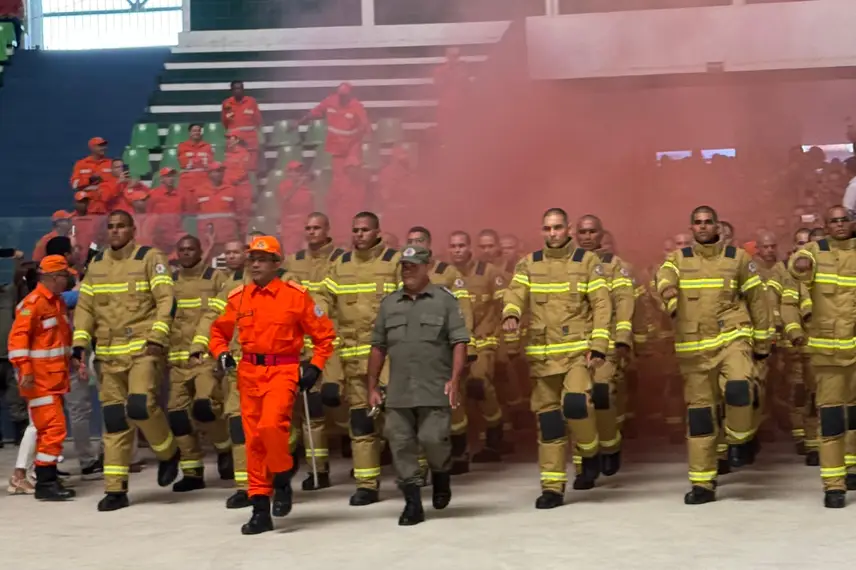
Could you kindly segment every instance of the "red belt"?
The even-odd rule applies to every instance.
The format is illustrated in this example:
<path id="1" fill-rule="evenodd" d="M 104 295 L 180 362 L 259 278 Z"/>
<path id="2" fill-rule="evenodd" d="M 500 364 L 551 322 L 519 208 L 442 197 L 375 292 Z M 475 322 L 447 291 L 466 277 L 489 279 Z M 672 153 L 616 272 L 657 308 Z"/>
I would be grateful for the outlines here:
<path id="1" fill-rule="evenodd" d="M 261 366 L 276 366 L 294 364 L 299 364 L 300 361 L 298 356 L 284 355 L 249 354 L 242 354 L 242 361 Z"/>

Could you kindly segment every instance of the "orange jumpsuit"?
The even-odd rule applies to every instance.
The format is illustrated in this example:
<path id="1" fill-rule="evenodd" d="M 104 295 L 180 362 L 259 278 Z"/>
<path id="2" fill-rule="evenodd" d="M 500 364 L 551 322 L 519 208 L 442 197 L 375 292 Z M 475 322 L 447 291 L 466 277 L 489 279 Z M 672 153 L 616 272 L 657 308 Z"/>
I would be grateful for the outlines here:
<path id="1" fill-rule="evenodd" d="M 258 166 L 259 143 L 258 130 L 263 126 L 261 112 L 255 98 L 246 95 L 239 101 L 230 96 L 222 104 L 221 119 L 226 131 L 227 136 L 235 134 L 243 141 L 249 153 L 248 168 L 252 171 L 257 170 Z"/>
<path id="2" fill-rule="evenodd" d="M 239 204 L 241 197 L 234 187 L 224 183 L 216 187 L 209 181 L 204 185 L 198 188 L 195 194 L 195 209 L 197 221 L 197 236 L 208 235 L 208 225 L 213 226 L 215 244 L 223 244 L 239 238 L 239 219 L 240 215 L 247 204 Z"/>
<path id="3" fill-rule="evenodd" d="M 182 194 L 192 196 L 197 188 L 206 184 L 208 179 L 208 164 L 214 162 L 213 149 L 209 143 L 204 141 L 195 142 L 191 140 L 186 140 L 178 145 L 177 150 L 178 158 L 181 169 L 181 173 L 179 181 L 179 188 Z"/>
<path id="4" fill-rule="evenodd" d="M 285 178 L 281 182 L 278 189 L 280 208 L 280 232 L 283 246 L 286 252 L 295 252 L 303 247 L 304 241 L 303 231 L 305 222 L 309 214 L 314 211 L 314 198 L 311 190 L 305 184 L 301 184 L 298 180 Z"/>
<path id="5" fill-rule="evenodd" d="M 252 215 L 253 188 L 249 178 L 250 153 L 242 146 L 227 148 L 222 164 L 225 168 L 224 177 L 224 183 L 233 186 L 238 200 L 238 209 L 240 213 L 239 222 L 239 233 L 242 235 L 246 233 L 246 223 Z"/>
<path id="6" fill-rule="evenodd" d="M 177 241 L 185 234 L 182 224 L 182 213 L 187 210 L 193 210 L 192 205 L 186 195 L 181 194 L 178 188 L 170 189 L 162 185 L 151 191 L 146 202 L 146 233 L 151 235 L 153 239 L 153 246 L 168 253 L 174 249 Z"/>
<path id="7" fill-rule="evenodd" d="M 272 475 L 288 471 L 294 466 L 289 448 L 292 414 L 298 389 L 298 369 L 304 342 L 304 335 L 308 335 L 313 343 L 312 364 L 323 370 L 326 362 L 333 352 L 333 344 L 336 334 L 331 321 L 315 304 L 307 289 L 295 283 L 275 278 L 263 288 L 253 283 L 240 286 L 229 293 L 226 311 L 212 324 L 209 348 L 214 357 L 228 351 L 236 328 L 242 356 L 237 373 L 243 429 L 245 435 L 250 496 L 272 495 Z"/>
<path id="8" fill-rule="evenodd" d="M 68 317 L 68 311 L 63 299 L 39 283 L 19 306 L 8 340 L 9 359 L 15 368 L 19 379 L 25 376 L 34 376 L 34 385 L 30 388 L 21 388 L 21 395 L 27 402 L 32 422 L 37 431 L 37 451 L 34 463 L 39 466 L 56 466 L 67 432 L 62 396 L 69 391 L 69 357 L 71 352 L 72 330 Z"/>
<path id="9" fill-rule="evenodd" d="M 132 214 L 134 213 L 134 208 L 132 202 L 132 198 L 136 192 L 143 195 L 148 194 L 149 188 L 143 183 L 138 181 L 133 184 L 129 181 L 120 182 L 114 178 L 104 183 L 99 187 L 100 199 L 106 203 L 107 211 L 122 210 Z"/>
<path id="10" fill-rule="evenodd" d="M 70 181 L 71 186 L 75 190 L 93 190 L 99 186 L 90 184 L 90 178 L 95 175 L 100 176 L 104 182 L 114 179 L 111 168 L 112 163 L 112 159 L 105 157 L 97 159 L 90 155 L 77 161 L 74 166 Z"/>
<path id="11" fill-rule="evenodd" d="M 363 135 L 370 127 L 369 119 L 366 110 L 360 101 L 353 96 L 345 106 L 341 104 L 338 94 L 333 94 L 323 99 L 310 113 L 310 117 L 318 119 L 327 119 L 327 134 L 325 144 L 325 150 L 333 156 L 333 169 L 342 168 L 346 159 L 350 158 L 361 160 L 361 146 Z"/>

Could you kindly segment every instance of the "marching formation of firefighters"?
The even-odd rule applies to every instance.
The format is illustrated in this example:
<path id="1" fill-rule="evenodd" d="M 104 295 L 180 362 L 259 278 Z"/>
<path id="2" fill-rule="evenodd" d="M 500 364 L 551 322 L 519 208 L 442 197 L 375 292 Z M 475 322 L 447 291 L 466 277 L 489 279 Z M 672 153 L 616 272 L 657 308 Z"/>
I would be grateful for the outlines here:
<path id="1" fill-rule="evenodd" d="M 846 489 L 856 489 L 856 241 L 847 209 L 833 206 L 827 214 L 825 235 L 811 241 L 808 230 L 798 230 L 789 260 L 779 261 L 773 233 L 760 233 L 754 256 L 719 234 L 722 224 L 713 208 L 701 205 L 690 214 L 690 235 L 677 235 L 662 264 L 651 271 L 649 288 L 618 255 L 596 215 L 585 215 L 571 227 L 566 211 L 551 207 L 542 218 L 543 247 L 511 264 L 499 257 L 499 235 L 484 229 L 475 240 L 463 230 L 449 236 L 450 264 L 433 258 L 430 231 L 413 227 L 402 252 L 385 244 L 377 215 L 361 211 L 352 220 L 352 249 L 333 248 L 325 214 L 311 213 L 305 224 L 306 248 L 285 257 L 277 238 L 261 235 L 226 245 L 227 272 L 207 267 L 198 238 L 180 238 L 176 270 L 158 249 L 136 244 L 134 217 L 122 210 L 108 215 L 108 244 L 87 266 L 72 326 L 60 295 L 74 277 L 65 257 L 50 255 L 41 260 L 41 284 L 19 305 L 8 349 L 38 432 L 36 499 L 65 500 L 75 496 L 57 477 L 57 462 L 66 428 L 60 397 L 68 388 L 69 366 L 83 367 L 91 350 L 98 368 L 103 419 L 105 493 L 97 510 L 110 511 L 128 506 L 128 480 L 135 429 L 140 429 L 159 461 L 157 483 L 182 493 L 205 487 L 201 435 L 216 449 L 219 477 L 236 481 L 227 508 L 253 507 L 244 534 L 273 530 L 272 517 L 289 514 L 300 434 L 311 471 L 301 486 L 306 491 L 330 487 L 328 425 L 347 429 L 356 489 L 349 502 L 357 507 L 378 502 L 382 455 L 389 450 L 407 503 L 399 524 L 424 521 L 419 489 L 431 482 L 433 507 L 444 508 L 451 499 L 450 476 L 469 471 L 469 461 L 496 462 L 511 450 L 502 428 L 520 397 L 517 379 L 528 369 L 537 434 L 541 492 L 534 506 L 546 510 L 564 504 L 569 441 L 575 468 L 574 489 L 585 490 L 620 470 L 622 435 L 633 404 L 627 380 L 631 357 L 648 347 L 660 352 L 649 374 L 672 378 L 674 366 L 683 378 L 684 411 L 672 422 L 686 431 L 690 485 L 686 505 L 715 501 L 718 476 L 754 462 L 759 431 L 777 387 L 767 384 L 771 353 L 783 362 L 794 437 L 808 464 L 820 466 L 826 508 L 844 508 Z M 485 434 L 484 448 L 470 457 L 465 400 L 475 402 Z M 170 391 L 166 411 L 157 404 L 160 381 L 168 369 Z M 664 415 L 677 415 L 663 402 Z"/>

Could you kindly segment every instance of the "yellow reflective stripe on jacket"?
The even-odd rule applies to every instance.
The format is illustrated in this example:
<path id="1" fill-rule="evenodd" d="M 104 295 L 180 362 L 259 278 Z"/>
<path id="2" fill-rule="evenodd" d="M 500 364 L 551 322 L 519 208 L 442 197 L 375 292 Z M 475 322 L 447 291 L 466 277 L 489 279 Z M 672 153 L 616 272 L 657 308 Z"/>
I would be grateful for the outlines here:
<path id="1" fill-rule="evenodd" d="M 668 312 L 671 313 L 675 311 L 677 306 L 678 301 L 676 297 L 675 298 L 669 299 L 666 303 L 665 305 Z"/>
<path id="2" fill-rule="evenodd" d="M 856 277 L 843 276 L 838 274 L 818 273 L 815 276 L 815 283 L 828 284 L 844 287 L 856 287 Z"/>
<path id="3" fill-rule="evenodd" d="M 785 333 L 789 333 L 791 331 L 796 330 L 801 328 L 800 324 L 796 323 L 789 323 L 784 327 L 784 331 Z"/>
<path id="4" fill-rule="evenodd" d="M 202 301 L 201 296 L 197 298 L 192 298 L 176 299 L 176 304 L 177 308 L 187 309 L 196 308 L 202 308 Z"/>
<path id="5" fill-rule="evenodd" d="M 95 284 L 91 286 L 94 295 L 103 294 L 116 294 L 129 292 L 129 283 L 107 283 L 105 284 Z M 148 286 L 147 282 L 145 286 Z"/>
<path id="6" fill-rule="evenodd" d="M 168 361 L 173 362 L 186 362 L 190 357 L 190 352 L 186 350 L 180 350 L 178 351 L 170 351 L 167 356 Z"/>
<path id="7" fill-rule="evenodd" d="M 195 335 L 191 341 L 191 345 L 199 344 L 207 348 L 210 341 L 209 337 L 201 335 Z"/>
<path id="8" fill-rule="evenodd" d="M 642 344 L 647 342 L 648 338 L 646 334 L 635 334 L 634 333 L 633 338 L 634 343 L 638 344 Z"/>
<path id="9" fill-rule="evenodd" d="M 784 292 L 784 288 L 783 287 L 778 281 L 771 279 L 765 282 L 766 285 L 776 290 L 779 294 L 783 296 Z"/>
<path id="10" fill-rule="evenodd" d="M 371 351 L 371 345 L 359 345 L 355 347 L 351 347 L 341 348 L 339 352 L 340 357 L 344 360 L 349 359 L 355 359 L 367 357 Z"/>
<path id="11" fill-rule="evenodd" d="M 135 290 L 138 292 L 149 292 L 153 286 L 149 282 L 145 281 L 136 281 L 135 284 Z"/>
<path id="12" fill-rule="evenodd" d="M 207 304 L 209 307 L 214 309 L 221 313 L 225 312 L 226 306 L 227 306 L 227 302 L 221 299 L 214 297 L 212 297 L 207 299 Z"/>
<path id="13" fill-rule="evenodd" d="M 486 337 L 482 339 L 472 339 L 469 344 L 473 346 L 477 349 L 480 349 L 496 347 L 498 346 L 498 341 L 497 337 Z"/>
<path id="14" fill-rule="evenodd" d="M 152 289 L 159 285 L 173 286 L 174 284 L 172 277 L 168 275 L 156 275 L 149 280 L 149 283 Z"/>
<path id="15" fill-rule="evenodd" d="M 322 281 L 323 286 L 336 295 L 341 295 L 371 293 L 377 292 L 378 284 L 373 282 L 350 284 L 339 284 L 328 277 Z M 398 285 L 394 283 L 383 283 L 382 288 L 385 293 L 391 293 L 398 289 Z"/>
<path id="16" fill-rule="evenodd" d="M 615 331 L 632 331 L 632 323 L 629 321 L 617 321 L 615 325 Z"/>
<path id="17" fill-rule="evenodd" d="M 675 342 L 675 349 L 677 353 L 681 353 L 696 352 L 715 349 L 739 338 L 750 338 L 753 332 L 747 328 L 739 328 L 732 331 L 721 333 L 713 338 L 697 341 Z"/>
<path id="18" fill-rule="evenodd" d="M 170 331 L 170 327 L 167 323 L 160 321 L 154 321 L 151 326 L 151 330 L 163 333 L 163 334 L 168 335 Z"/>
<path id="19" fill-rule="evenodd" d="M 597 338 L 608 340 L 610 339 L 609 332 L 607 329 L 593 329 L 590 336 L 593 340 Z"/>
<path id="20" fill-rule="evenodd" d="M 534 283 L 529 286 L 532 293 L 552 294 L 561 293 L 566 293 L 570 292 L 571 288 L 570 282 L 562 282 L 558 283 Z"/>
<path id="21" fill-rule="evenodd" d="M 647 289 L 643 286 L 639 286 L 634 289 L 634 298 L 638 298 L 641 297 L 647 293 Z"/>
<path id="22" fill-rule="evenodd" d="M 754 275 L 747 280 L 740 288 L 741 293 L 745 293 L 750 290 L 757 286 L 761 285 L 763 283 L 759 275 Z"/>
<path id="23" fill-rule="evenodd" d="M 530 287 L 530 281 L 529 276 L 521 273 L 517 273 L 512 277 L 512 281 L 519 283 L 527 287 Z"/>
<path id="24" fill-rule="evenodd" d="M 856 338 L 842 339 L 830 339 L 815 337 L 808 337 L 807 346 L 811 348 L 841 350 L 851 350 L 856 349 Z"/>
<path id="25" fill-rule="evenodd" d="M 679 289 L 688 289 L 725 288 L 725 280 L 721 278 L 700 278 L 696 279 L 679 279 Z"/>
<path id="26" fill-rule="evenodd" d="M 528 356 L 547 356 L 568 354 L 589 350 L 589 341 L 584 340 L 582 341 L 542 345 L 530 345 L 525 347 L 525 354 Z"/>
<path id="27" fill-rule="evenodd" d="M 665 261 L 661 266 L 661 269 L 669 269 L 675 272 L 675 274 L 679 276 L 680 275 L 680 271 L 678 267 L 673 263 L 669 261 Z"/>
<path id="28" fill-rule="evenodd" d="M 753 340 L 768 340 L 775 335 L 775 328 L 765 329 L 767 330 L 757 329 L 753 329 L 752 336 Z"/>
<path id="29" fill-rule="evenodd" d="M 587 283 L 581 282 L 577 284 L 579 292 L 584 293 L 588 293 L 593 292 L 603 287 L 609 288 L 605 279 L 596 279 Z"/>
<path id="30" fill-rule="evenodd" d="M 137 340 L 126 343 L 118 344 L 114 344 L 106 346 L 96 346 L 96 356 L 117 356 L 128 355 L 141 350 L 144 348 L 147 342 L 146 340 Z"/>
<path id="31" fill-rule="evenodd" d="M 522 309 L 517 305 L 513 303 L 506 303 L 503 309 L 503 314 L 507 315 L 511 315 L 519 317 L 522 315 Z"/>
<path id="32" fill-rule="evenodd" d="M 623 287 L 633 287 L 633 281 L 627 278 L 622 277 L 614 279 L 609 285 L 609 288 L 612 290 L 617 289 Z"/>
<path id="33" fill-rule="evenodd" d="M 799 294 L 797 290 L 791 289 L 783 289 L 781 294 L 782 298 L 791 298 L 795 300 L 799 299 Z"/>
<path id="34" fill-rule="evenodd" d="M 79 290 L 80 294 L 86 295 L 89 296 L 94 296 L 94 288 L 90 285 L 85 283 L 80 286 Z"/>
<path id="35" fill-rule="evenodd" d="M 322 287 L 323 281 L 317 282 L 306 280 L 301 280 L 301 285 L 308 289 L 311 292 L 316 292 L 320 291 L 321 287 Z"/>
<path id="36" fill-rule="evenodd" d="M 81 340 L 87 343 L 91 342 L 92 339 L 91 334 L 84 330 L 75 330 L 73 334 L 73 340 L 78 341 L 76 340 Z"/>
<path id="37" fill-rule="evenodd" d="M 807 298 L 800 302 L 800 309 L 804 311 L 809 308 L 813 308 L 813 301 L 809 298 Z"/>

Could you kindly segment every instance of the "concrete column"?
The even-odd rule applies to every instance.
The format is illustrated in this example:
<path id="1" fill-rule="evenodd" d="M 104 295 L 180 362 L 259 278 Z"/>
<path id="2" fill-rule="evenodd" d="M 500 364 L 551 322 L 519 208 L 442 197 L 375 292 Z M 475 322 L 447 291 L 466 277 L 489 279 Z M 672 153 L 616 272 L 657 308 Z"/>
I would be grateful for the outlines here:
<path id="1" fill-rule="evenodd" d="M 375 26 L 375 11 L 374 0 L 361 0 L 361 26 Z"/>
<path id="2" fill-rule="evenodd" d="M 187 32 L 191 31 L 191 0 L 182 0 L 182 18 L 183 22 L 182 31 Z"/>

